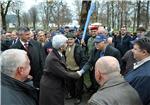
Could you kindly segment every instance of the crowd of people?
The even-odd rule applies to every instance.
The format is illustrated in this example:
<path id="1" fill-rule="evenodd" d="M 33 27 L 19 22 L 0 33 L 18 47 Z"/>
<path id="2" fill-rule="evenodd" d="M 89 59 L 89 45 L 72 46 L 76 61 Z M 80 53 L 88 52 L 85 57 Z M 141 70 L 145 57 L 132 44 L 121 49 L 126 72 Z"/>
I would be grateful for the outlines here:
<path id="1" fill-rule="evenodd" d="M 17 30 L 10 32 L 9 31 L 1 35 L 1 99 L 2 105 L 64 105 L 64 100 L 75 99 L 74 105 L 79 105 L 82 101 L 84 90 L 84 75 L 87 74 L 91 84 L 88 88 L 88 93 L 90 93 L 90 97 L 87 103 L 89 105 L 150 105 L 150 91 L 149 93 L 150 85 L 150 72 L 149 68 L 150 62 L 150 32 L 145 30 L 143 27 L 139 27 L 134 35 L 128 31 L 126 26 L 123 26 L 118 32 L 114 32 L 110 34 L 107 29 L 100 24 L 98 25 L 93 25 L 88 28 L 86 35 L 84 39 L 82 38 L 83 30 L 78 29 L 72 30 L 67 26 L 62 29 L 50 32 L 45 32 L 44 30 L 40 30 L 33 32 L 27 26 L 19 27 Z"/>

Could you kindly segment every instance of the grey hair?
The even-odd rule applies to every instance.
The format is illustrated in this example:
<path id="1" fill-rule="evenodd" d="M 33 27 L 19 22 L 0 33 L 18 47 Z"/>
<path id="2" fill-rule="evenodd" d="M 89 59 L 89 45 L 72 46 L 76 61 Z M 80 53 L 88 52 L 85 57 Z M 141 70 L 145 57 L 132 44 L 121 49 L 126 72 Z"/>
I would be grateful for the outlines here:
<path id="1" fill-rule="evenodd" d="M 26 61 L 27 54 L 24 50 L 16 49 L 7 49 L 9 50 L 5 50 L 5 51 L 1 53 L 1 59 L 0 57 L 1 63 L 1 72 L 11 77 L 13 77 L 15 75 L 17 68 L 23 65 Z"/>
<path id="2" fill-rule="evenodd" d="M 52 44 L 53 48 L 57 49 L 57 50 L 61 48 L 66 42 L 68 40 L 67 37 L 62 34 L 59 34 L 55 35 L 52 39 Z"/>
<path id="3" fill-rule="evenodd" d="M 17 33 L 20 37 L 23 33 L 27 32 L 31 31 L 30 30 L 28 27 L 24 26 L 20 27 L 19 27 L 17 31 Z"/>

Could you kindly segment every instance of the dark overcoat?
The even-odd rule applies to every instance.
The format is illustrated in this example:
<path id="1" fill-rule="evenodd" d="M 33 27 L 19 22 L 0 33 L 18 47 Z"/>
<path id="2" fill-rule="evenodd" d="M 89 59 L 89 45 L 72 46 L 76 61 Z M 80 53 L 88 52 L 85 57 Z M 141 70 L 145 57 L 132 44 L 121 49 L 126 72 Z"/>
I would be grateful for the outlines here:
<path id="1" fill-rule="evenodd" d="M 38 91 L 36 89 L 29 85 L 23 82 L 17 80 L 8 76 L 5 74 L 1 73 L 1 105 L 38 105 Z"/>
<path id="2" fill-rule="evenodd" d="M 33 77 L 33 83 L 36 88 L 39 88 L 39 85 L 41 77 L 44 64 L 45 60 L 45 54 L 42 48 L 41 44 L 36 41 L 32 40 L 30 40 L 29 45 L 28 50 L 26 50 L 20 41 L 19 39 L 15 44 L 10 47 L 13 48 L 24 50 L 27 51 L 27 54 L 29 58 L 31 67 L 30 75 L 34 76 Z"/>
<path id="3" fill-rule="evenodd" d="M 39 104 L 42 105 L 64 105 L 64 96 L 65 82 L 64 84 L 65 79 L 74 78 L 78 79 L 79 77 L 79 75 L 75 72 L 67 72 L 66 69 L 66 65 L 62 58 L 58 52 L 57 50 L 53 49 L 49 54 L 46 59 L 44 70 L 44 72 L 40 82 L 40 100 Z"/>

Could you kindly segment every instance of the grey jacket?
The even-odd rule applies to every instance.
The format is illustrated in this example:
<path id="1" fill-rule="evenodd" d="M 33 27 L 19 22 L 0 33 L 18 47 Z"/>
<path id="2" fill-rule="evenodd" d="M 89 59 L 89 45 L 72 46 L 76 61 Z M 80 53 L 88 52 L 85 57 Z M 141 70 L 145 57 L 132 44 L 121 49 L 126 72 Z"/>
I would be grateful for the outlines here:
<path id="1" fill-rule="evenodd" d="M 90 99 L 88 102 L 88 105 L 142 105 L 142 103 L 137 92 L 122 78 L 120 77 L 115 77 L 105 83 Z"/>

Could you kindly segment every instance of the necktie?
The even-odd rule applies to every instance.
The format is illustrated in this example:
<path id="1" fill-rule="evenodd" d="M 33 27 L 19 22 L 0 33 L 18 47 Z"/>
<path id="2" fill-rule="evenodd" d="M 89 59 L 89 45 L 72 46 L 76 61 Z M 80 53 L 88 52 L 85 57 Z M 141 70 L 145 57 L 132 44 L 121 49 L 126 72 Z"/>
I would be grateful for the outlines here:
<path id="1" fill-rule="evenodd" d="M 25 43 L 24 46 L 27 51 L 28 49 L 28 43 Z"/>

